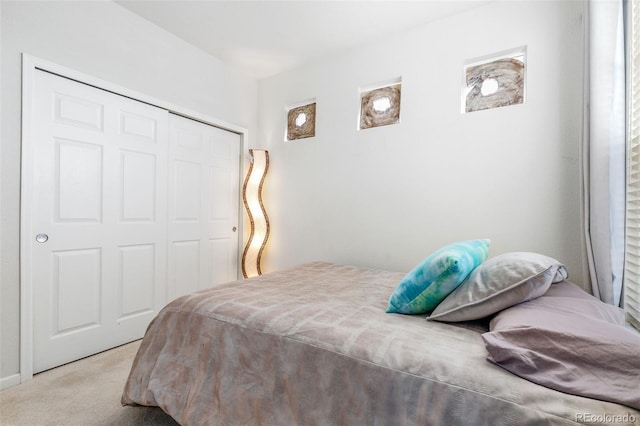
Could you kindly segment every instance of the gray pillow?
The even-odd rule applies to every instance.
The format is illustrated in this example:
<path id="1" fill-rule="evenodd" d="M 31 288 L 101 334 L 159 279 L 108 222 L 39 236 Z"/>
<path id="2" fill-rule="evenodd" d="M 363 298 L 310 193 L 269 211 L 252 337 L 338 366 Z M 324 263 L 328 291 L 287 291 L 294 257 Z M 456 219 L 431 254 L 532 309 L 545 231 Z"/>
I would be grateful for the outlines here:
<path id="1" fill-rule="evenodd" d="M 514 305 L 543 295 L 553 283 L 566 279 L 568 275 L 565 266 L 555 259 L 540 254 L 527 252 L 512 252 L 496 256 L 486 261 L 475 269 L 463 283 L 437 306 L 428 319 L 433 320 L 451 322 L 465 321 L 483 318 Z"/>
<path id="2" fill-rule="evenodd" d="M 567 393 L 618 403 L 640 409 L 640 334 L 625 327 L 623 309 L 606 304 L 582 291 L 573 283 L 564 282 L 553 285 L 545 296 L 506 309 L 492 319 L 489 332 L 482 334 L 489 354 L 488 360 L 517 375 L 538 384 Z"/>

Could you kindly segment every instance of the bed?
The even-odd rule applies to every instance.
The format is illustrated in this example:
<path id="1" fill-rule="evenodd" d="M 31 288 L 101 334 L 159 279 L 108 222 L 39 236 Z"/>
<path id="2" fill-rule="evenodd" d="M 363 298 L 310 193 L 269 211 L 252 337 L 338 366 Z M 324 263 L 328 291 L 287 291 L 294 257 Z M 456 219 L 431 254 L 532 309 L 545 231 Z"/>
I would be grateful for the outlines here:
<path id="1" fill-rule="evenodd" d="M 150 324 L 133 364 L 122 398 L 123 405 L 158 406 L 182 425 L 503 425 L 640 424 L 640 411 L 627 406 L 560 392 L 527 381 L 488 361 L 482 334 L 488 330 L 486 320 L 452 323 L 427 321 L 424 315 L 402 315 L 385 313 L 389 296 L 404 274 L 314 261 L 291 269 L 220 285 L 176 299 L 165 307 Z"/>

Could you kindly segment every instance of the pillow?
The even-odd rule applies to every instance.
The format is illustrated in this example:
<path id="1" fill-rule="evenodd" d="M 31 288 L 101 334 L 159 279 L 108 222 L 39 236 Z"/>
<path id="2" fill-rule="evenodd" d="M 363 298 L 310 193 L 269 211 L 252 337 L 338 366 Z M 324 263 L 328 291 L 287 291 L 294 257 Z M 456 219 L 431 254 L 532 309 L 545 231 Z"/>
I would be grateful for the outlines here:
<path id="1" fill-rule="evenodd" d="M 548 290 L 552 283 L 564 280 L 568 276 L 565 266 L 555 259 L 537 253 L 521 252 L 512 252 L 493 257 L 474 270 L 467 280 L 463 283 L 438 306 L 428 319 L 432 320 L 454 322 L 481 319 L 516 304 L 541 296 Z"/>
<path id="2" fill-rule="evenodd" d="M 498 314 L 490 323 L 490 332 L 482 334 L 489 354 L 487 359 L 505 369 L 532 382 L 567 393 L 618 403 L 640 409 L 640 355 L 640 334 L 625 327 L 622 309 L 604 303 L 584 292 L 578 297 L 568 293 L 581 290 L 571 283 L 563 282 L 553 286 L 552 290 L 561 289 L 561 292 L 554 292 L 507 309 Z"/>
<path id="3" fill-rule="evenodd" d="M 576 318 L 581 322 L 585 319 L 594 319 L 621 326 L 625 325 L 624 311 L 620 308 L 603 302 L 588 293 L 573 283 L 566 281 L 562 281 L 554 285 L 540 298 L 512 307 L 520 309 L 505 310 L 493 318 L 490 323 L 490 331 L 507 328 L 527 319 L 529 314 L 536 322 L 540 312 L 549 311 L 566 314 Z"/>
<path id="4" fill-rule="evenodd" d="M 491 240 L 485 239 L 458 242 L 442 247 L 424 260 L 405 276 L 390 297 L 386 313 L 419 314 L 427 313 L 432 310 L 450 293 L 479 265 L 487 258 Z"/>

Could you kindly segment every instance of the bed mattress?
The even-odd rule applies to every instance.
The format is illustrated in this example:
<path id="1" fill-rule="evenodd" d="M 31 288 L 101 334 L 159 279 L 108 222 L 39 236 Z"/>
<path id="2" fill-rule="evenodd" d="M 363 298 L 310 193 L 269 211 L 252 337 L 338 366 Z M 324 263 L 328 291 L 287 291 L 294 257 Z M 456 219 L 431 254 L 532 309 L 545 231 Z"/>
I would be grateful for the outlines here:
<path id="1" fill-rule="evenodd" d="M 166 306 L 150 324 L 133 364 L 122 398 L 122 404 L 158 406 L 182 425 L 501 425 L 640 424 L 640 412 L 625 406 L 558 392 L 524 380 L 489 362 L 481 335 L 486 330 L 483 323 L 448 324 L 426 321 L 426 317 L 385 313 L 389 296 L 405 274 L 317 262 L 292 269 L 220 285 L 177 299 Z"/>

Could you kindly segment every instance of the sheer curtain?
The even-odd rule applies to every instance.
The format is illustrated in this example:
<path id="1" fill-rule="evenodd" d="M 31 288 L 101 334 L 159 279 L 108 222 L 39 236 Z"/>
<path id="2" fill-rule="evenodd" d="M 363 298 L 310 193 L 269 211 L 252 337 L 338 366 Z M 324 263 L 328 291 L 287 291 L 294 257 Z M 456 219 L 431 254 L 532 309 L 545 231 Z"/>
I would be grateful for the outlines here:
<path id="1" fill-rule="evenodd" d="M 622 282 L 624 267 L 625 193 L 625 150 L 626 146 L 625 95 L 624 0 L 586 0 L 584 13 L 585 35 L 585 99 L 582 166 L 585 239 L 590 278 L 593 294 L 605 302 L 619 306 L 621 302 Z"/>
<path id="2" fill-rule="evenodd" d="M 628 322 L 640 331 L 640 2 L 629 2 L 627 6 L 625 22 L 627 26 L 627 70 L 628 74 L 627 83 L 628 126 L 627 145 L 627 187 L 626 234 L 624 288 L 625 309 Z"/>

